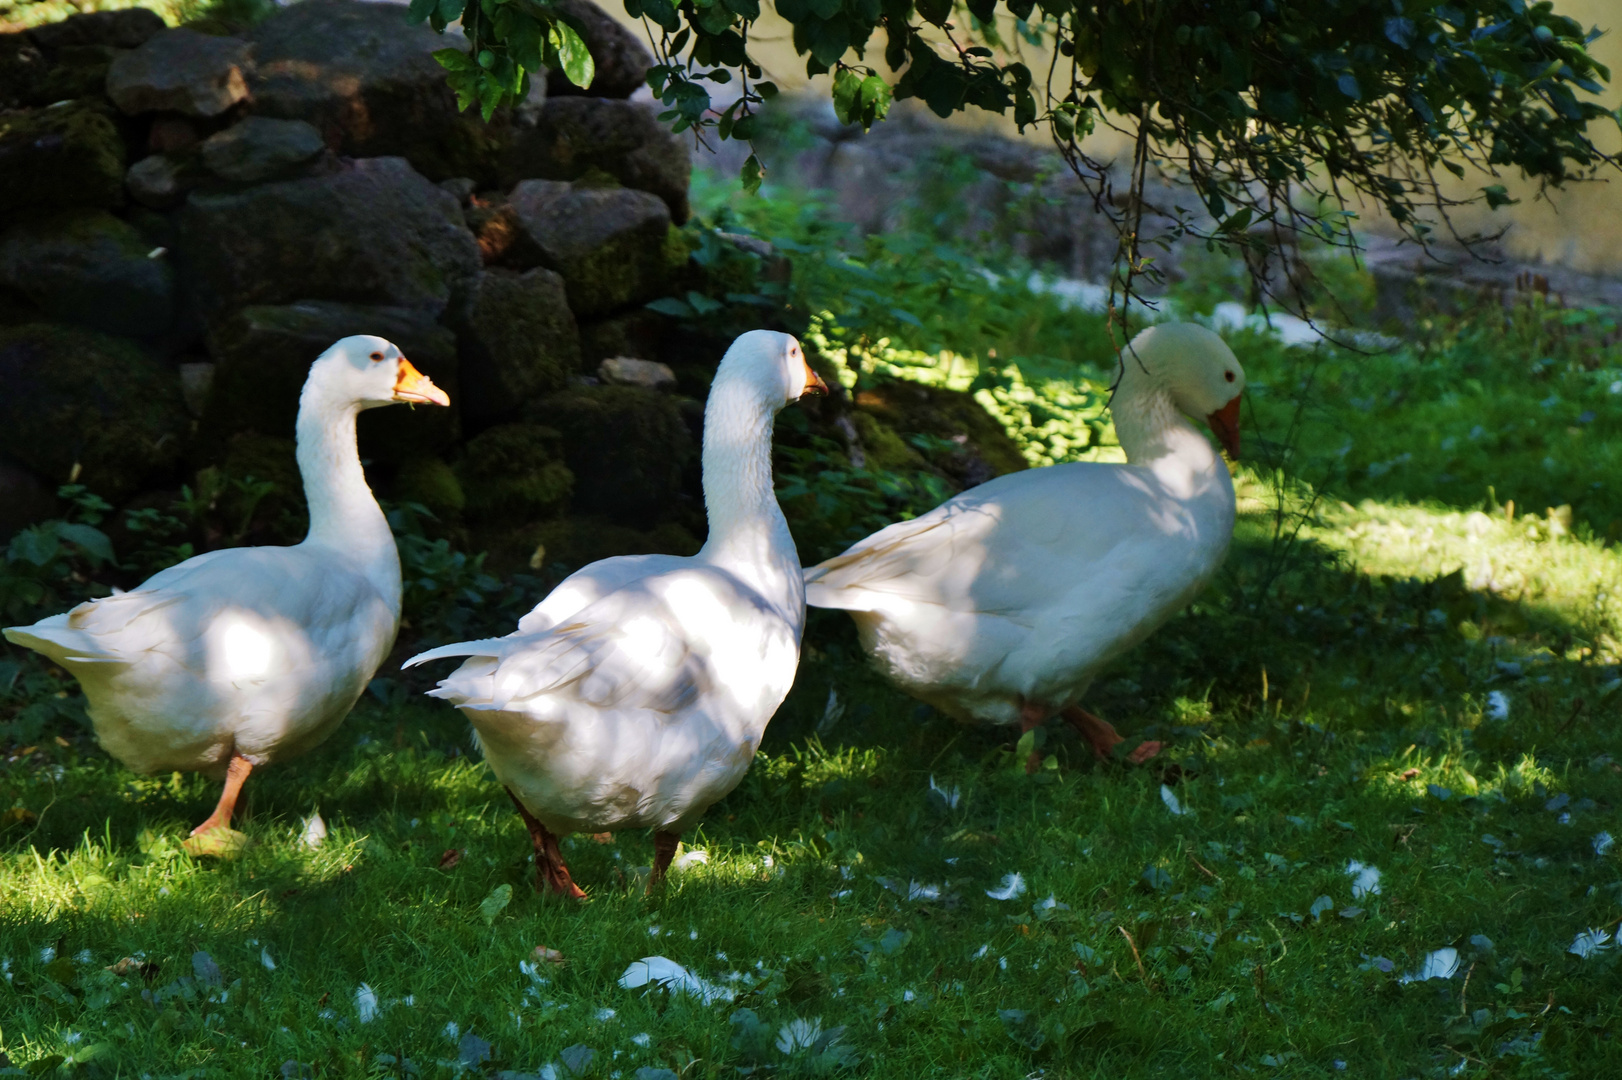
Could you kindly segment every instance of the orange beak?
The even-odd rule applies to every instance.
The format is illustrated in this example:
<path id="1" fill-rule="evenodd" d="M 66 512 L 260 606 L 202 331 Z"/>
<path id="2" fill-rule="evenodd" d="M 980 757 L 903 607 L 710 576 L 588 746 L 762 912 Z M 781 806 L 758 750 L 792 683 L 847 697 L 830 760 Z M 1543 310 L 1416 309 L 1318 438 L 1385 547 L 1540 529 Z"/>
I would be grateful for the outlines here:
<path id="1" fill-rule="evenodd" d="M 806 382 L 801 396 L 822 396 L 828 394 L 828 387 L 821 377 L 806 362 L 805 367 Z"/>
<path id="2" fill-rule="evenodd" d="M 402 356 L 398 363 L 397 378 L 394 388 L 394 401 L 433 404 L 447 406 L 451 404 L 448 395 L 418 370 Z"/>
<path id="3" fill-rule="evenodd" d="M 1236 396 L 1225 406 L 1207 417 L 1208 424 L 1222 446 L 1234 461 L 1240 459 L 1240 397 Z"/>

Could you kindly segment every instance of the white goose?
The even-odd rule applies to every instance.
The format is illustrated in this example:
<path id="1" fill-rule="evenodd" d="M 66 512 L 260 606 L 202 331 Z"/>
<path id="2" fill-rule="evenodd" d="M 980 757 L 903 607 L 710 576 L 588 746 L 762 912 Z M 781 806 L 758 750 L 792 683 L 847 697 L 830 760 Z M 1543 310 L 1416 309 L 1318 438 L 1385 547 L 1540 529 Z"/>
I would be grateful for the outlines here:
<path id="1" fill-rule="evenodd" d="M 1128 464 L 1072 463 L 1007 475 L 967 491 L 916 519 L 893 524 L 806 572 L 808 604 L 850 611 L 863 645 L 886 675 L 906 692 L 957 719 L 1034 728 L 1061 712 L 1103 758 L 1120 738 L 1111 726 L 1078 705 L 1098 671 L 1183 607 L 1204 587 L 1224 559 L 1235 519 L 1235 495 L 1222 458 L 1184 416 L 1204 418 L 1233 458 L 1239 453 L 1239 402 L 1246 380 L 1236 357 L 1215 333 L 1191 324 L 1164 324 L 1140 332 L 1128 347 L 1111 411 Z M 1034 770 L 1041 756 L 1033 752 L 1026 767 Z"/>
<path id="2" fill-rule="evenodd" d="M 448 645 L 413 657 L 405 667 L 443 657 L 470 657 L 431 694 L 449 700 L 468 715 L 492 772 L 509 793 L 532 836 L 539 888 L 581 898 L 558 848 L 559 835 L 647 827 L 657 831 L 650 887 L 662 879 L 683 831 L 742 780 L 769 721 L 793 684 L 805 614 L 802 568 L 772 485 L 771 447 L 774 416 L 784 405 L 827 388 L 806 363 L 797 340 L 786 334 L 753 330 L 734 341 L 717 370 L 705 411 L 701 469 L 710 535 L 696 557 L 649 555 L 612 558 L 589 565 L 559 584 L 507 637 Z"/>
<path id="3" fill-rule="evenodd" d="M 193 831 L 194 838 L 228 829 L 238 794 L 252 767 L 304 753 L 326 739 L 351 708 L 394 643 L 400 617 L 401 577 L 395 539 L 364 477 L 356 446 L 355 422 L 360 410 L 402 401 L 447 405 L 449 398 L 382 337 L 354 336 L 338 341 L 313 363 L 302 391 L 296 429 L 297 453 L 310 515 L 309 536 L 297 546 L 224 549 L 200 555 L 158 573 L 135 589 L 92 601 L 29 626 L 5 628 L 6 639 L 50 657 L 81 682 L 97 737 L 109 754 L 138 773 L 186 769 L 225 777 L 224 789 L 214 813 Z"/>

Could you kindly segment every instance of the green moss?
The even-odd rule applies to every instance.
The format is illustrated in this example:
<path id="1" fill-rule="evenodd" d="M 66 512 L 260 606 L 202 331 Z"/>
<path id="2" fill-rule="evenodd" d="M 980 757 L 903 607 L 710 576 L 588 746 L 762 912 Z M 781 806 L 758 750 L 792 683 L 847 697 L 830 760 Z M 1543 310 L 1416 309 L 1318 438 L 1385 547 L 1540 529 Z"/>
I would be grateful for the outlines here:
<path id="1" fill-rule="evenodd" d="M 47 208 L 77 206 L 110 207 L 122 203 L 126 149 L 105 106 L 77 102 L 0 116 L 0 205 L 13 212 L 28 208 Z"/>
<path id="2" fill-rule="evenodd" d="M 255 542 L 293 543 L 301 539 L 308 530 L 308 514 L 293 440 L 251 432 L 240 432 L 229 439 L 220 469 L 223 481 L 217 503 L 224 527 L 233 534 L 252 535 Z"/>
<path id="3" fill-rule="evenodd" d="M 0 450 L 54 483 L 68 482 L 78 466 L 78 481 L 104 497 L 117 502 L 177 463 L 189 422 L 182 399 L 178 371 L 128 341 L 90 331 L 43 323 L 30 323 L 0 331 Z"/>
<path id="4" fill-rule="evenodd" d="M 94 96 L 103 93 L 108 70 L 113 60 L 122 50 L 106 45 L 77 45 L 64 47 L 58 51 L 55 63 L 42 83 L 40 94 L 43 100 L 54 101 Z"/>
<path id="5" fill-rule="evenodd" d="M 626 386 L 588 386 L 539 399 L 526 411 L 529 418 L 562 433 L 564 457 L 578 479 L 573 506 L 579 511 L 606 515 L 619 523 L 641 528 L 650 527 L 674 509 L 681 491 L 684 469 L 695 457 L 694 442 L 674 397 L 645 388 Z"/>
<path id="6" fill-rule="evenodd" d="M 567 502 L 574 485 L 574 475 L 560 459 L 560 433 L 542 425 L 517 423 L 493 427 L 468 442 L 456 473 L 465 494 L 465 505 L 470 517 L 486 521 L 523 522 L 548 515 Z"/>
<path id="7" fill-rule="evenodd" d="M 402 465 L 395 479 L 395 495 L 398 499 L 420 503 L 441 517 L 450 517 L 460 514 L 466 507 L 466 496 L 455 470 L 437 457 L 417 457 L 409 460 Z"/>
<path id="8" fill-rule="evenodd" d="M 857 395 L 858 410 L 875 417 L 920 450 L 927 461 L 964 487 L 1028 467 L 1023 454 L 999 423 L 967 392 L 896 380 L 862 388 Z"/>
<path id="9" fill-rule="evenodd" d="M 867 468 L 877 471 L 908 472 L 929 467 L 922 455 L 907 443 L 891 428 L 869 413 L 856 411 L 851 416 L 867 458 Z"/>
<path id="10" fill-rule="evenodd" d="M 683 271 L 696 246 L 694 240 L 685 230 L 673 224 L 667 229 L 662 249 L 663 263 L 668 274 L 674 276 Z"/>

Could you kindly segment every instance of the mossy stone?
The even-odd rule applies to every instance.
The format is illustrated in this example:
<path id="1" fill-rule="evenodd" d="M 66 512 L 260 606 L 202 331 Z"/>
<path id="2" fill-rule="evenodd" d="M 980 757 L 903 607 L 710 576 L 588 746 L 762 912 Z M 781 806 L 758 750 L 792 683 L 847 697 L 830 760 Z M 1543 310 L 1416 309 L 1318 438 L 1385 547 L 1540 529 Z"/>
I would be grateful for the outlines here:
<path id="1" fill-rule="evenodd" d="M 391 406 L 364 411 L 357 424 L 361 456 L 393 464 L 449 447 L 459 435 L 457 357 L 455 336 L 419 310 L 302 300 L 294 304 L 249 306 L 217 326 L 207 337 L 209 353 L 217 364 L 199 431 L 199 448 L 204 459 L 212 458 L 231 433 L 245 429 L 290 440 L 293 436 L 299 397 L 311 363 L 337 340 L 356 333 L 377 334 L 397 344 L 407 358 L 451 397 L 451 408 Z"/>
<path id="2" fill-rule="evenodd" d="M 923 456 L 891 428 L 870 413 L 856 411 L 850 414 L 866 456 L 866 468 L 875 471 L 907 472 L 930 469 Z"/>
<path id="3" fill-rule="evenodd" d="M 358 158 L 400 155 L 433 181 L 457 177 L 492 180 L 508 143 L 511 110 L 500 108 L 487 124 L 476 109 L 462 112 L 433 53 L 454 44 L 425 25 L 411 25 L 396 5 L 328 0 L 306 0 L 277 10 L 243 35 L 254 43 L 253 110 L 259 115 L 308 121 L 321 131 L 328 145 L 341 154 Z"/>
<path id="4" fill-rule="evenodd" d="M 81 206 L 103 208 L 118 206 L 122 201 L 126 150 L 107 108 L 82 101 L 0 115 L 0 203 L 8 212 Z"/>
<path id="5" fill-rule="evenodd" d="M 459 330 L 465 360 L 461 376 L 464 390 L 463 412 L 475 423 L 513 415 L 526 401 L 563 388 L 580 367 L 581 351 L 578 327 L 568 304 L 563 278 L 549 270 L 537 268 L 521 274 L 501 269 L 489 269 L 478 279 Z"/>
<path id="6" fill-rule="evenodd" d="M 397 500 L 420 503 L 439 517 L 448 518 L 460 515 L 466 506 L 466 496 L 456 472 L 449 464 L 436 457 L 415 457 L 402 464 L 395 477 L 393 493 Z"/>
<path id="7" fill-rule="evenodd" d="M 251 529 L 257 542 L 295 543 L 308 531 L 308 514 L 294 440 L 251 432 L 239 432 L 230 438 L 220 468 L 227 482 L 217 502 L 227 528 L 245 533 Z M 269 493 L 257 498 L 247 490 L 249 480 L 273 485 Z"/>
<path id="8" fill-rule="evenodd" d="M 521 225 L 546 266 L 560 273 L 566 285 L 569 306 L 578 318 L 593 318 L 646 302 L 667 292 L 672 280 L 669 251 L 671 228 L 670 212 L 660 199 L 644 191 L 621 188 L 567 186 L 549 181 L 526 181 L 515 188 L 509 199 Z"/>
<path id="9" fill-rule="evenodd" d="M 532 113 L 530 124 L 513 126 L 511 142 L 500 167 L 505 184 L 527 179 L 573 181 L 593 170 L 605 172 L 627 187 L 650 193 L 664 201 L 671 217 L 680 224 L 689 217 L 688 191 L 692 168 L 690 151 L 684 140 L 656 118 L 658 109 L 645 103 L 586 96 L 551 98 Z"/>
<path id="10" fill-rule="evenodd" d="M 183 289 L 196 317 L 206 326 L 249 304 L 288 304 L 306 298 L 413 308 L 437 319 L 453 297 L 469 288 L 481 268 L 478 244 L 466 227 L 459 202 L 397 158 L 367 158 L 341 163 L 330 173 L 256 185 L 235 192 L 193 192 L 177 216 L 176 254 L 182 269 Z"/>
<path id="11" fill-rule="evenodd" d="M 574 485 L 574 475 L 562 460 L 561 436 L 556 430 L 536 424 L 516 423 L 492 427 L 468 442 L 456 472 L 465 492 L 468 515 L 476 520 L 521 523 L 549 515 L 567 503 Z"/>
<path id="12" fill-rule="evenodd" d="M 80 466 L 78 481 L 109 500 L 119 501 L 169 470 L 178 462 L 189 425 L 177 369 L 149 355 L 130 341 L 82 329 L 42 323 L 0 329 L 0 387 L 0 449 L 52 483 L 67 483 L 76 465 Z"/>
<path id="13" fill-rule="evenodd" d="M 933 437 L 936 445 L 922 456 L 961 487 L 971 487 L 1000 475 L 1029 467 L 1017 445 L 970 393 L 898 381 L 858 388 L 856 408 L 879 419 L 893 431 L 905 435 L 919 434 Z"/>
<path id="14" fill-rule="evenodd" d="M 564 457 L 577 480 L 573 504 L 578 511 L 605 515 L 618 523 L 645 529 L 668 515 L 681 500 L 684 468 L 696 457 L 696 445 L 674 396 L 642 387 L 622 386 L 586 386 L 541 398 L 526 409 L 526 418 L 562 433 Z"/>
<path id="15" fill-rule="evenodd" d="M 42 91 L 51 67 L 41 51 L 25 33 L 0 34 L 0 107 L 11 108 L 45 103 Z"/>
<path id="16" fill-rule="evenodd" d="M 103 210 L 74 210 L 24 221 L 0 236 L 0 281 L 31 299 L 47 317 L 118 335 L 144 337 L 159 334 L 169 326 L 173 310 L 174 276 L 167 259 L 149 257 L 153 245 L 133 226 Z"/>

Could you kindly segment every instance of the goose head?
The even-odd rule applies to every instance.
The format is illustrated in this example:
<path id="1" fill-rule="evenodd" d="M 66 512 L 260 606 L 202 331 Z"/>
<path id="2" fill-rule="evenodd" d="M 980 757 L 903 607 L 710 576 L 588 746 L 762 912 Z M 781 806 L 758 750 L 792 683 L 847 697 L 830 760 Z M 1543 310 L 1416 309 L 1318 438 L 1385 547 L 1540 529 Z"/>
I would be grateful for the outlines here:
<path id="1" fill-rule="evenodd" d="M 827 394 L 827 386 L 806 361 L 801 345 L 791 334 L 756 329 L 739 336 L 727 350 L 717 371 L 716 381 L 743 381 L 774 411 L 803 397 Z"/>
<path id="2" fill-rule="evenodd" d="M 1125 354 L 1126 371 L 1122 381 L 1135 380 L 1134 369 L 1166 392 L 1179 410 L 1197 420 L 1204 419 L 1230 457 L 1237 460 L 1240 454 L 1240 400 L 1246 384 L 1245 373 L 1235 355 L 1219 335 L 1204 327 L 1187 323 L 1164 323 L 1143 330 L 1132 341 Z"/>
<path id="3" fill-rule="evenodd" d="M 449 405 L 449 397 L 404 357 L 397 346 L 383 338 L 370 335 L 357 335 L 341 339 L 330 347 L 311 365 L 305 391 L 334 406 L 366 409 L 400 402 Z"/>

